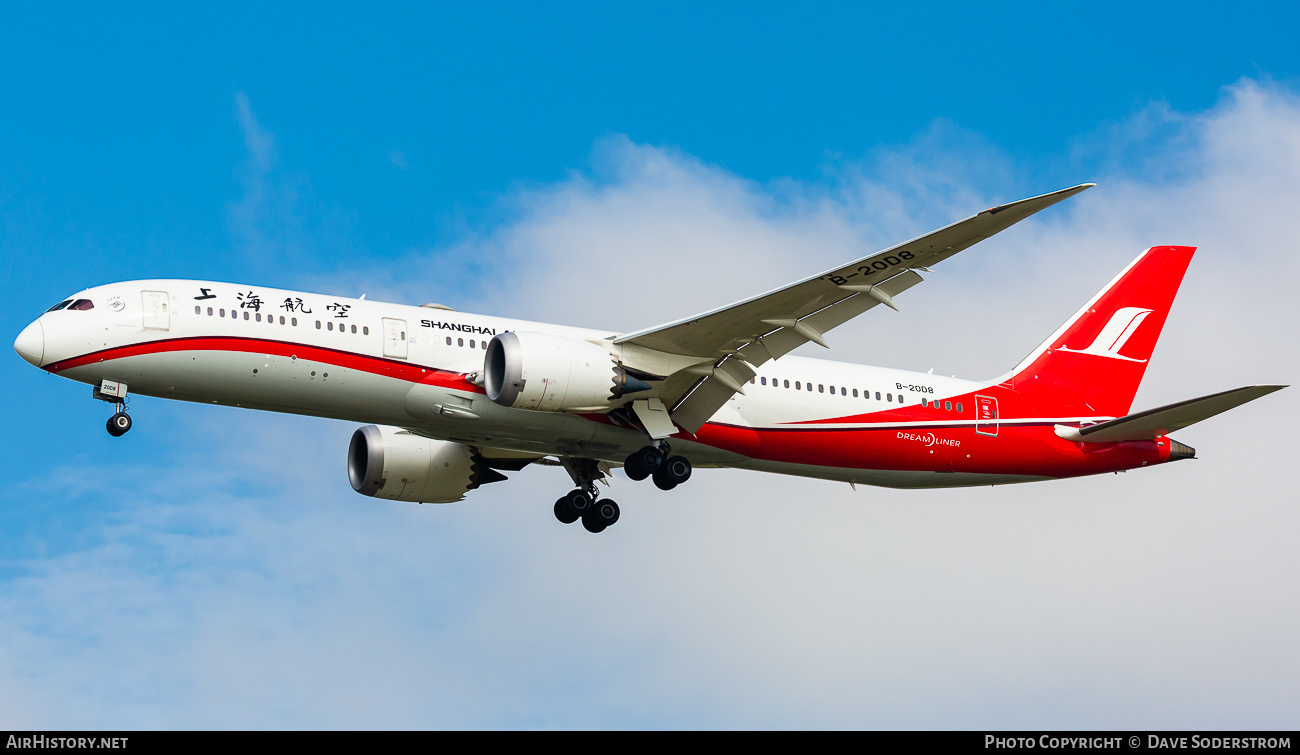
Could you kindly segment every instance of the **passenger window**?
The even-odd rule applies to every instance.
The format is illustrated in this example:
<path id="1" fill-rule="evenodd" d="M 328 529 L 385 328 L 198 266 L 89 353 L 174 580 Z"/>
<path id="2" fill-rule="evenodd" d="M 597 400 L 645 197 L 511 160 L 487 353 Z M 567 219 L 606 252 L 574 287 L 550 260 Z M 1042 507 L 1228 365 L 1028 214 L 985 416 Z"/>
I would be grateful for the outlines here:
<path id="1" fill-rule="evenodd" d="M 316 329 L 321 329 L 322 323 L 321 325 L 321 321 L 317 320 L 316 322 L 315 320 L 315 325 Z"/>
<path id="2" fill-rule="evenodd" d="M 886 395 L 886 399 L 889 403 L 893 401 L 893 394 L 891 393 L 887 393 Z"/>
<path id="3" fill-rule="evenodd" d="M 351 324 L 350 329 L 351 333 L 355 334 L 356 332 L 357 334 L 357 326 Z"/>
<path id="4" fill-rule="evenodd" d="M 195 307 L 195 314 L 200 316 L 201 312 L 201 307 L 197 305 Z"/>
<path id="5" fill-rule="evenodd" d="M 213 316 L 214 312 L 213 308 L 208 306 L 207 311 L 207 315 L 209 316 Z"/>
<path id="6" fill-rule="evenodd" d="M 486 350 L 488 346 L 488 341 L 481 341 L 480 344 L 482 350 Z"/>
<path id="7" fill-rule="evenodd" d="M 945 411 L 951 411 L 952 409 L 952 405 L 951 401 L 945 401 L 944 403 L 944 407 Z"/>
<path id="8" fill-rule="evenodd" d="M 963 409 L 963 407 L 961 403 L 957 403 L 956 406 L 956 412 L 958 413 L 962 413 Z"/>
<path id="9" fill-rule="evenodd" d="M 801 382 L 796 380 L 795 385 L 795 389 L 797 390 L 801 390 Z"/>
<path id="10" fill-rule="evenodd" d="M 286 324 L 286 319 L 284 316 L 280 316 L 279 319 L 279 324 L 283 325 Z"/>
<path id="11" fill-rule="evenodd" d="M 298 325 L 296 317 L 294 317 L 290 319 L 291 325 L 295 327 Z"/>
<path id="12" fill-rule="evenodd" d="M 790 381 L 788 380 L 784 380 L 783 382 L 786 389 L 790 388 Z"/>
<path id="13" fill-rule="evenodd" d="M 825 388 L 823 384 L 818 384 L 818 391 L 819 393 L 823 393 L 825 392 Z"/>
<path id="14" fill-rule="evenodd" d="M 928 406 L 928 402 L 926 398 L 922 396 L 921 401 L 923 407 L 924 407 Z"/>
<path id="15" fill-rule="evenodd" d="M 223 318 L 225 317 L 225 312 L 224 308 L 220 309 L 219 310 L 219 316 Z"/>
<path id="16" fill-rule="evenodd" d="M 903 402 L 904 404 L 904 394 L 899 393 L 898 398 L 898 403 L 902 404 Z"/>
<path id="17" fill-rule="evenodd" d="M 368 326 L 363 326 L 363 335 L 368 335 L 369 331 Z"/>
<path id="18" fill-rule="evenodd" d="M 243 318 L 244 320 L 248 320 L 249 318 L 249 313 L 245 311 L 243 314 Z"/>
<path id="19" fill-rule="evenodd" d="M 457 338 L 457 345 L 460 347 L 464 347 L 464 339 L 462 338 Z"/>
<path id="20" fill-rule="evenodd" d="M 327 330 L 332 331 L 334 328 L 332 321 L 327 321 Z"/>
<path id="21" fill-rule="evenodd" d="M 452 343 L 452 338 L 447 336 L 446 341 L 446 345 L 451 347 Z"/>
<path id="22" fill-rule="evenodd" d="M 875 396 L 875 400 L 881 400 L 881 393 L 876 391 Z"/>
<path id="23" fill-rule="evenodd" d="M 476 344 L 475 339 L 470 339 L 469 343 L 469 347 L 472 348 L 476 348 Z"/>
<path id="24" fill-rule="evenodd" d="M 856 396 L 857 398 L 859 393 L 858 389 L 853 389 L 852 392 L 852 396 L 856 398 Z"/>
<path id="25" fill-rule="evenodd" d="M 767 381 L 766 377 L 762 377 L 761 380 L 761 385 L 765 386 L 767 385 Z"/>
<path id="26" fill-rule="evenodd" d="M 847 389 L 842 386 L 840 390 L 841 396 L 846 396 L 847 394 Z M 856 392 L 855 390 L 855 394 L 856 396 Z"/>
<path id="27" fill-rule="evenodd" d="M 262 321 L 262 317 L 260 313 L 261 312 L 259 312 L 255 314 L 255 319 L 258 323 Z"/>

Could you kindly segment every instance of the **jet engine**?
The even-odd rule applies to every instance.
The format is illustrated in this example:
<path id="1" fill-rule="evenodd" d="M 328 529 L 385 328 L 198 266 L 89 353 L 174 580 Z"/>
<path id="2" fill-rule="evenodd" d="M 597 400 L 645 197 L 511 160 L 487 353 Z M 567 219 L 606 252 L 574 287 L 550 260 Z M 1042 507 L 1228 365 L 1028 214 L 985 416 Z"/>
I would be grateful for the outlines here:
<path id="1" fill-rule="evenodd" d="M 649 390 L 651 386 L 629 373 L 608 349 L 591 343 L 543 333 L 507 331 L 494 337 L 488 344 L 483 373 L 485 390 L 489 399 L 503 406 L 548 412 L 585 410 L 596 411 L 610 408 L 610 402 L 628 393 Z"/>
<path id="2" fill-rule="evenodd" d="M 463 444 L 426 438 L 398 428 L 371 426 L 359 427 L 352 436 L 348 453 L 348 472 L 352 488 L 361 494 L 385 499 L 426 503 L 448 503 L 462 500 L 467 492 L 483 484 L 506 479 L 504 475 L 488 467 L 473 449 Z"/>

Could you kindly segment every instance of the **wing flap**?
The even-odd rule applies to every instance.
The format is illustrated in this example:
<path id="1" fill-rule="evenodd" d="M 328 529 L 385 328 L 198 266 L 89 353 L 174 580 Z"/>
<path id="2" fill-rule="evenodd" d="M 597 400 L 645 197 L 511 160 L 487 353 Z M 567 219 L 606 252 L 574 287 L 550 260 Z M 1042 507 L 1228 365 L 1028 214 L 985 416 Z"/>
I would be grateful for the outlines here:
<path id="1" fill-rule="evenodd" d="M 1056 431 L 1058 436 L 1071 440 L 1085 442 L 1116 442 L 1130 440 L 1149 440 L 1164 436 L 1286 387 L 1282 385 L 1261 385 L 1244 387 L 1196 398 L 1141 412 L 1087 427 L 1075 428 L 1058 425 Z"/>
<path id="2" fill-rule="evenodd" d="M 883 303 L 883 301 L 865 292 L 844 292 L 847 296 L 800 320 L 788 322 L 735 350 L 735 356 L 727 356 L 706 373 L 671 412 L 672 418 L 681 427 L 691 433 L 696 432 L 735 392 L 729 380 L 743 384 L 754 377 L 753 368 L 780 357 L 812 340 L 811 335 L 823 333 Z M 892 278 L 876 287 L 889 299 L 923 281 L 919 274 L 909 270 Z"/>
<path id="3" fill-rule="evenodd" d="M 754 368 L 737 357 L 727 357 L 709 371 L 670 413 L 672 420 L 682 429 L 693 434 L 741 388 L 755 376 Z"/>

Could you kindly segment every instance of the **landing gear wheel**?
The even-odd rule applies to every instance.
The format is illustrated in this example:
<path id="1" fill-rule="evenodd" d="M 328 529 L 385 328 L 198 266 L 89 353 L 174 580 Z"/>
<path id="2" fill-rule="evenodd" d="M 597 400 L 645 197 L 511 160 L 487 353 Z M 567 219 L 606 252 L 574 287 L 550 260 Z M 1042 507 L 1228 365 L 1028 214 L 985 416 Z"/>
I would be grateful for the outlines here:
<path id="1" fill-rule="evenodd" d="M 654 473 L 653 478 L 654 485 L 661 490 L 668 491 L 674 489 L 678 484 L 668 478 L 663 467 L 662 467 Z"/>
<path id="2" fill-rule="evenodd" d="M 120 437 L 130 430 L 132 425 L 132 419 L 124 412 L 118 412 L 111 416 L 107 422 L 107 430 L 110 435 L 114 437 Z"/>
<path id="3" fill-rule="evenodd" d="M 576 489 L 571 491 L 560 499 L 568 510 L 574 514 L 574 519 L 570 520 L 571 522 L 584 515 L 591 509 L 593 502 L 593 497 L 585 491 L 581 489 Z"/>
<path id="4" fill-rule="evenodd" d="M 621 513 L 619 505 L 613 500 L 605 499 L 596 502 L 589 516 L 599 522 L 605 527 L 613 526 L 619 520 Z"/>
<path id="5" fill-rule="evenodd" d="M 640 481 L 646 479 L 651 473 L 642 465 L 636 454 L 631 455 L 624 463 L 624 471 L 628 478 L 634 481 Z"/>
<path id="6" fill-rule="evenodd" d="M 593 510 L 582 516 L 582 522 L 584 527 L 588 532 L 595 533 L 599 533 L 605 530 L 607 525 L 600 521 Z"/>
<path id="7" fill-rule="evenodd" d="M 624 469 L 629 478 L 635 481 L 644 480 L 662 466 L 664 457 L 658 448 L 651 446 L 645 446 L 629 456 L 625 462 Z"/>
<path id="8" fill-rule="evenodd" d="M 576 521 L 581 516 L 568 505 L 567 497 L 556 500 L 553 511 L 555 516 L 562 524 L 571 524 Z"/>
<path id="9" fill-rule="evenodd" d="M 685 482 L 690 478 L 692 471 L 692 466 L 689 460 L 682 456 L 672 456 L 667 459 L 662 468 L 662 474 L 666 479 L 671 481 L 675 484 L 681 484 Z"/>

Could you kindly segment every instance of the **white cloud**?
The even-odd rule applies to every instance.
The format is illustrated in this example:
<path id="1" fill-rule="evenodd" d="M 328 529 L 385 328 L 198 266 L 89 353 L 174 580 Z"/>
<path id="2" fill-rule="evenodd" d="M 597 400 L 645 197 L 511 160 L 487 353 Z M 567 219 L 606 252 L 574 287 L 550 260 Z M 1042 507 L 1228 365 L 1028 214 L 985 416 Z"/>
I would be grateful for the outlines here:
<path id="1" fill-rule="evenodd" d="M 308 187 L 305 177 L 300 174 L 281 170 L 274 136 L 257 119 L 246 93 L 238 92 L 235 99 L 235 111 L 248 156 L 236 173 L 243 194 L 239 200 L 228 205 L 229 226 L 237 255 L 230 260 L 235 269 L 230 271 L 230 278 L 235 279 L 243 277 L 239 270 L 263 270 L 272 265 L 302 259 L 304 242 L 299 201 Z"/>
<path id="2" fill-rule="evenodd" d="M 80 483 L 111 491 L 142 485 L 108 520 L 101 545 L 30 563 L 31 575 L 0 584 L 0 723 L 23 727 L 214 726 L 696 726 L 1277 728 L 1296 724 L 1299 610 L 1291 594 L 1300 559 L 1290 540 L 1300 524 L 1285 421 L 1298 415 L 1294 388 L 1180 433 L 1204 458 L 1129 474 L 993 489 L 902 492 L 732 471 L 704 471 L 670 495 L 619 478 L 615 490 L 625 521 L 598 537 L 553 522 L 547 503 L 568 486 L 557 469 L 529 469 L 452 507 L 406 506 L 361 499 L 346 488 L 342 458 L 349 426 L 192 406 L 169 410 L 194 441 L 158 468 L 100 468 Z M 1288 90 L 1247 81 L 1230 88 L 1212 111 L 1183 115 L 1158 105 L 1080 141 L 1074 159 L 1108 166 L 1098 188 L 946 263 L 902 301 L 903 314 L 878 313 L 833 333 L 834 356 L 982 377 L 1013 364 L 1146 245 L 1177 242 L 1201 245 L 1136 405 L 1141 408 L 1252 382 L 1288 382 L 1296 369 L 1294 209 L 1300 201 L 1300 106 Z M 510 221 L 452 248 L 414 256 L 405 269 L 480 276 L 485 287 L 448 304 L 576 324 L 630 329 L 682 316 L 797 278 L 1004 200 L 1020 173 L 998 152 L 942 127 L 913 146 L 844 168 L 824 185 L 758 185 L 684 155 L 613 138 L 599 145 L 592 174 L 514 192 Z M 436 296 L 395 278 L 386 285 L 409 301 Z"/>

